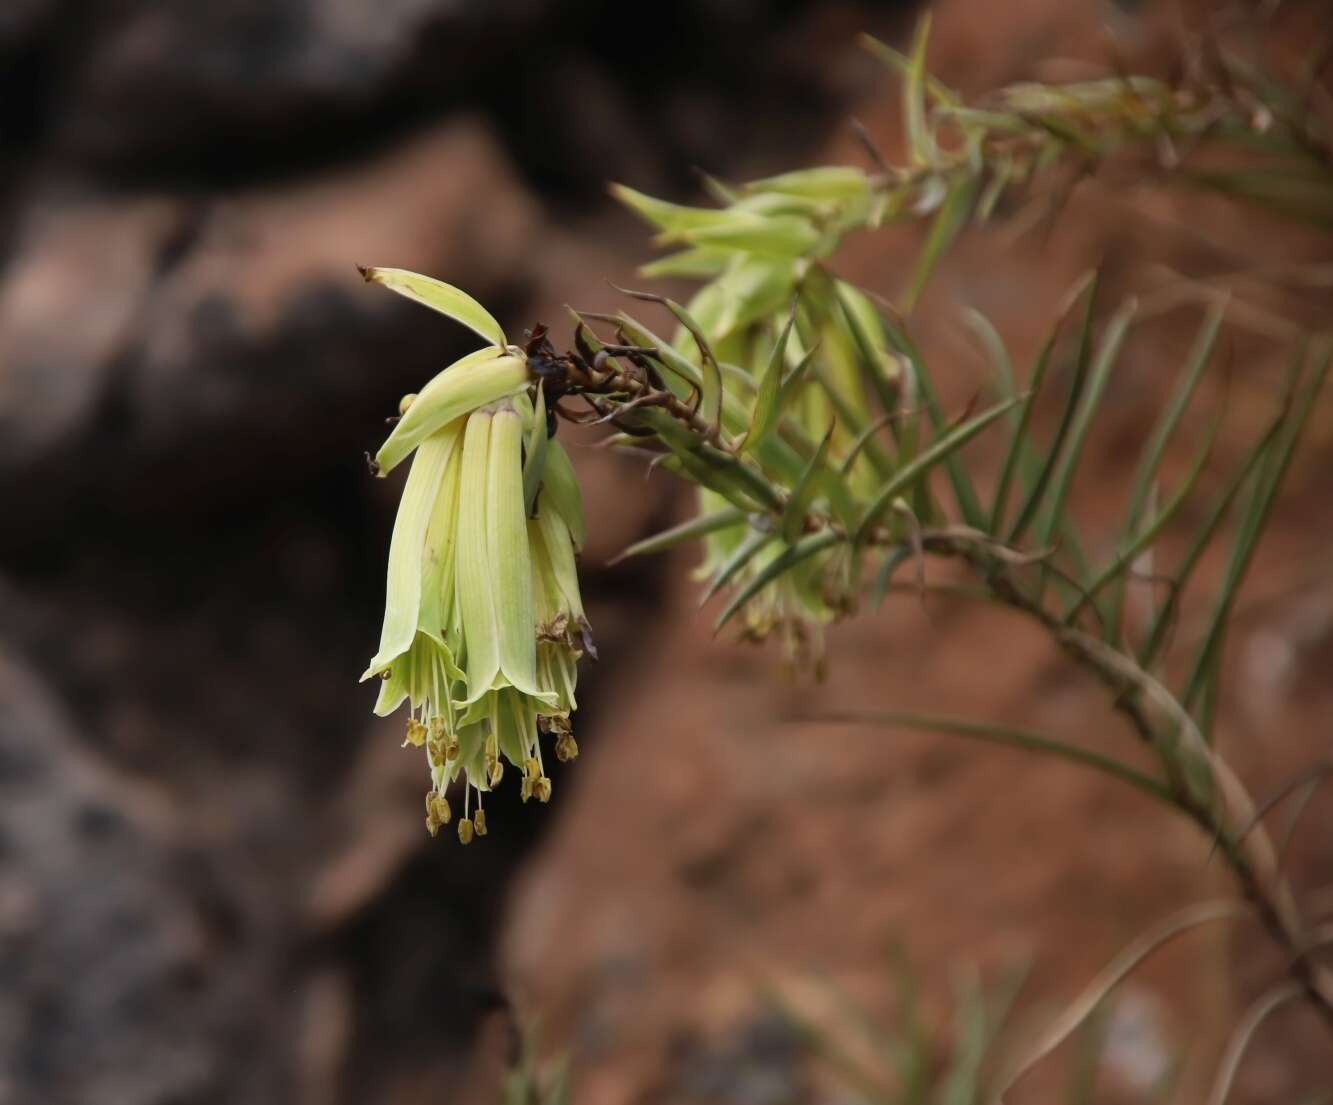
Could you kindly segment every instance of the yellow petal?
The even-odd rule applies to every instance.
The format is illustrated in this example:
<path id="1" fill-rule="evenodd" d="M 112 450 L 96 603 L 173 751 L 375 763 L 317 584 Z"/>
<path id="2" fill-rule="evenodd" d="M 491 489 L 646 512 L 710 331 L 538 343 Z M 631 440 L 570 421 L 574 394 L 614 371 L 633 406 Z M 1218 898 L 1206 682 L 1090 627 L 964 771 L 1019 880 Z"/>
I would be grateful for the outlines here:
<path id="1" fill-rule="evenodd" d="M 467 420 L 463 447 L 459 494 L 459 526 L 455 583 L 465 651 L 464 660 L 467 677 L 467 696 L 463 705 L 475 704 L 494 685 L 500 669 L 499 646 L 488 550 L 488 467 L 493 418 L 489 411 L 476 411 Z"/>
<path id="2" fill-rule="evenodd" d="M 531 568 L 523 490 L 522 465 L 523 424 L 519 414 L 513 408 L 496 411 L 491 423 L 486 526 L 489 557 L 489 577 L 494 598 L 500 669 L 508 684 L 528 694 L 541 695 L 536 681 L 534 617 Z"/>
<path id="3" fill-rule="evenodd" d="M 433 507 L 450 457 L 458 442 L 460 426 L 451 426 L 425 441 L 411 467 L 404 489 L 391 538 L 386 591 L 386 609 L 379 650 L 362 676 L 363 680 L 381 671 L 410 647 L 417 628 L 421 603 L 423 546 Z"/>

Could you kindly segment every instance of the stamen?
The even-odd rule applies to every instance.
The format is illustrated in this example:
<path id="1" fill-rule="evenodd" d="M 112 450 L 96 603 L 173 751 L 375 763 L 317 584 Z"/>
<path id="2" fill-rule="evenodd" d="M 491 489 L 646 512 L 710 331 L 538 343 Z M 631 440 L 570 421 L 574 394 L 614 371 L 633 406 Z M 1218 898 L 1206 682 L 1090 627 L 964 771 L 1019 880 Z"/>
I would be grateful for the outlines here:
<path id="1" fill-rule="evenodd" d="M 487 832 L 486 820 L 484 810 L 479 807 L 475 814 L 473 819 L 476 836 L 485 836 Z"/>
<path id="2" fill-rule="evenodd" d="M 440 827 L 449 823 L 452 817 L 451 809 L 447 799 L 433 790 L 427 792 L 425 801 L 426 809 L 426 826 L 432 838 L 436 835 Z"/>
<path id="3" fill-rule="evenodd" d="M 460 819 L 457 829 L 459 840 L 463 845 L 467 845 L 472 841 L 474 833 L 474 824 L 472 820 L 468 818 Z"/>
<path id="4" fill-rule="evenodd" d="M 425 726 L 415 718 L 409 717 L 406 728 L 406 734 L 403 746 L 423 747 L 427 731 Z"/>

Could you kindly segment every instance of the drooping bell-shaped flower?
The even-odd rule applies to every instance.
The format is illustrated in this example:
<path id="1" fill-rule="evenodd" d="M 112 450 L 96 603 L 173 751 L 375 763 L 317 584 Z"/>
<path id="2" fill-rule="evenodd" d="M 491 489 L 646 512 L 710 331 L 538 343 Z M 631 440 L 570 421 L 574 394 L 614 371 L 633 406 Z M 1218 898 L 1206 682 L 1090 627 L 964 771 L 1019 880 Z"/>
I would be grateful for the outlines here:
<path id="1" fill-rule="evenodd" d="M 584 533 L 577 481 L 563 448 L 547 439 L 543 396 L 530 377 L 524 351 L 508 344 L 490 314 L 459 290 L 410 272 L 376 269 L 366 276 L 465 323 L 494 343 L 456 362 L 403 404 L 402 416 L 375 458 L 378 475 L 413 457 L 391 540 L 385 620 L 379 649 L 363 676 L 383 679 L 376 712 L 386 715 L 408 701 L 407 743 L 425 749 L 432 782 L 426 797 L 426 823 L 432 834 L 454 818 L 447 788 L 461 777 L 464 787 L 458 833 L 463 843 L 488 832 L 481 796 L 502 782 L 505 760 L 519 770 L 521 797 L 549 801 L 552 785 L 543 768 L 542 737 L 552 740 L 557 758 L 572 759 L 577 750 L 570 729 L 578 657 L 592 645 L 578 589 L 574 552 Z"/>

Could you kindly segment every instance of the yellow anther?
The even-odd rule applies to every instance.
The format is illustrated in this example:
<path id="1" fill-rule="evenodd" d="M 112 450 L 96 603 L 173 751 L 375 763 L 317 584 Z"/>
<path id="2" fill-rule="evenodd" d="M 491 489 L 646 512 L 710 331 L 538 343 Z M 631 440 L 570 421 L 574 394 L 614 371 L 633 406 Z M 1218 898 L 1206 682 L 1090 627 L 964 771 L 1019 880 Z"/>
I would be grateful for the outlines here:
<path id="1" fill-rule="evenodd" d="M 408 393 L 401 398 L 399 403 L 398 410 L 400 416 L 405 415 L 410 407 L 417 397 L 416 393 Z"/>
<path id="2" fill-rule="evenodd" d="M 414 718 L 410 718 L 407 723 L 404 746 L 422 747 L 426 737 L 426 728 L 421 722 Z"/>
<path id="3" fill-rule="evenodd" d="M 462 844 L 466 845 L 472 841 L 474 834 L 474 821 L 468 818 L 464 818 L 459 821 L 457 829 L 459 839 Z"/>
<path id="4" fill-rule="evenodd" d="M 444 756 L 446 761 L 456 760 L 459 756 L 460 750 L 460 744 L 456 735 L 450 734 L 446 740 L 444 748 Z"/>
<path id="5" fill-rule="evenodd" d="M 429 718 L 429 731 L 431 738 L 438 740 L 444 737 L 445 733 L 445 719 L 438 715 Z"/>
<path id="6" fill-rule="evenodd" d="M 541 773 L 538 761 L 532 757 L 528 757 L 524 762 L 524 771 L 526 778 L 534 780 L 539 777 Z"/>
<path id="7" fill-rule="evenodd" d="M 577 743 L 572 734 L 566 732 L 559 736 L 554 746 L 557 759 L 561 762 L 568 762 L 576 758 L 579 752 Z"/>
<path id="8" fill-rule="evenodd" d="M 545 776 L 541 776 L 533 783 L 533 792 L 540 802 L 547 803 L 551 799 L 552 787 L 551 780 Z"/>
<path id="9" fill-rule="evenodd" d="M 452 817 L 451 808 L 446 798 L 432 790 L 427 792 L 425 800 L 426 810 L 426 822 L 427 828 L 431 835 L 435 836 L 442 825 L 447 825 Z"/>
<path id="10" fill-rule="evenodd" d="M 433 764 L 443 764 L 445 755 L 445 746 L 443 741 L 438 739 L 431 738 L 426 741 L 426 746 L 429 760 Z"/>
<path id="11" fill-rule="evenodd" d="M 534 780 L 531 776 L 525 775 L 521 782 L 520 795 L 522 801 L 526 803 L 532 796 L 534 792 Z"/>
<path id="12" fill-rule="evenodd" d="M 504 773 L 504 765 L 502 761 L 497 760 L 490 766 L 488 774 L 489 785 L 493 788 L 499 785 Z"/>
<path id="13" fill-rule="evenodd" d="M 487 832 L 486 819 L 484 809 L 479 808 L 476 812 L 473 818 L 476 836 L 484 836 Z"/>

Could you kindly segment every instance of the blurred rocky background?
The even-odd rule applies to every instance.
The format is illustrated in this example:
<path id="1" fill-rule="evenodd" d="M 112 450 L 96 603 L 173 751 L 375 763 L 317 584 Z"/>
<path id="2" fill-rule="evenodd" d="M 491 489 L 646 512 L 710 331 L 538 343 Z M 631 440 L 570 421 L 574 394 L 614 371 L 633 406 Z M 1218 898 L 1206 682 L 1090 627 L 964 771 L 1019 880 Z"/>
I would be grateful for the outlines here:
<path id="1" fill-rule="evenodd" d="M 783 683 L 775 654 L 709 638 L 681 556 L 606 566 L 623 545 L 678 516 L 680 489 L 574 434 L 592 534 L 582 565 L 603 660 L 582 676 L 579 761 L 560 770 L 549 808 L 496 801 L 489 838 L 466 848 L 423 832 L 421 758 L 399 749 L 400 723 L 375 721 L 357 677 L 377 635 L 395 488 L 369 479 L 364 463 L 397 399 L 469 346 L 456 327 L 361 283 L 354 264 L 392 264 L 437 274 L 477 294 L 513 333 L 540 319 L 564 333 L 563 303 L 605 310 L 649 251 L 646 232 L 606 200 L 608 179 L 688 200 L 700 194 L 696 169 L 734 180 L 825 158 L 863 160 L 844 123 L 852 113 L 895 150 L 898 106 L 888 76 L 854 44 L 862 29 L 901 42 L 914 6 L 734 0 L 644 7 L 566 0 L 106 0 L 8 0 L 0 9 L 0 1103 L 397 1105 L 490 1101 L 508 1046 L 508 1009 L 542 1017 L 551 1047 L 573 1047 L 579 1104 L 837 1101 L 760 999 L 762 985 L 832 977 L 880 1012 L 892 1005 L 883 949 L 900 938 L 915 959 L 938 1017 L 953 972 L 1032 958 L 1035 1007 L 1067 998 L 1129 938 L 1173 907 L 1228 887 L 1192 832 L 1110 785 L 1062 767 L 880 730 L 810 725 L 811 682 Z M 1075 275 L 1101 261 L 1115 289 L 1327 256 L 1327 240 L 1258 226 L 1224 203 L 1135 198 L 1089 185 L 1052 235 L 968 235 L 923 304 L 919 331 L 961 410 L 986 370 L 957 323 L 960 304 L 979 306 L 1027 357 Z M 1333 584 L 1329 566 L 1333 416 L 1316 421 L 1232 644 L 1225 733 L 1260 794 L 1330 748 Z M 832 633 L 829 703 L 944 709 L 1123 741 L 1098 694 L 1010 619 L 906 598 Z M 931 64 L 970 94 L 1025 76 L 1079 75 L 1119 59 L 1168 67 L 1169 6 L 1033 0 L 984 7 L 956 0 L 939 5 Z M 1226 1031 L 1275 966 L 1251 932 L 1205 934 L 1163 954 L 1128 986 L 1103 1064 L 1107 1100 L 1136 1100 L 1184 1055 L 1187 1079 L 1201 1079 Z M 1276 1101 L 1333 1067 L 1313 1016 L 1293 1006 L 1258 1041 L 1235 1100 Z M 1189 318 L 1165 317 L 1109 396 L 1119 434 L 1141 434 L 1188 340 Z M 843 271 L 894 295 L 918 241 L 904 231 L 849 249 Z M 1302 886 L 1333 884 L 1329 801 L 1317 798 L 1289 859 Z M 1242 343 L 1232 390 L 1257 405 L 1278 386 L 1280 358 Z M 1125 463 L 1112 433 L 1085 488 L 1090 515 L 1113 511 Z M 1329 298 L 1316 290 L 1284 306 L 1327 323 Z"/>

